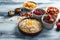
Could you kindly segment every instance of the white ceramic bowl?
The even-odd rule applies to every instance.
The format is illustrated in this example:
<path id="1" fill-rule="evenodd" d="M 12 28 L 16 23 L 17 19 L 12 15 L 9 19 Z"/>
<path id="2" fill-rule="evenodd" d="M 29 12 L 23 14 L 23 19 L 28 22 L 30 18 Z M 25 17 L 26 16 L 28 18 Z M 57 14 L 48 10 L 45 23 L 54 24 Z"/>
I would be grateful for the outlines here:
<path id="1" fill-rule="evenodd" d="M 32 13 L 33 17 L 34 17 L 41 20 L 41 17 L 45 14 L 46 14 L 45 10 L 44 10 L 40 8 L 37 8 L 33 10 Z M 43 11 L 45 13 L 42 15 L 37 15 L 33 13 L 34 11 L 34 10 L 38 9 L 39 9 Z"/>
<path id="2" fill-rule="evenodd" d="M 43 24 L 43 27 L 47 29 L 52 29 L 54 27 L 55 21 L 53 24 L 47 23 L 44 21 L 43 20 L 43 19 L 46 14 L 44 14 L 41 19 Z"/>
<path id="3" fill-rule="evenodd" d="M 24 2 L 24 4 L 28 2 L 30 2 L 36 4 L 36 8 L 37 8 L 38 4 L 32 1 L 28 1 Z M 31 8 L 28 8 L 23 5 L 23 7 L 29 10 L 31 10 L 35 9 L 35 8 L 29 9 Z"/>

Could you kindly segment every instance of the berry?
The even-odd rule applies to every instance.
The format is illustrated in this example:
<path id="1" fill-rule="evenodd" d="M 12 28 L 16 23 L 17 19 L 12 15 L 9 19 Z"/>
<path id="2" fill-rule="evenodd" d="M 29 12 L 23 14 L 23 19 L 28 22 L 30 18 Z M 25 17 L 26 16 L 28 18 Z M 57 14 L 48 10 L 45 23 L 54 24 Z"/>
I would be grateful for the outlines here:
<path id="1" fill-rule="evenodd" d="M 49 14 L 48 13 L 47 18 L 48 20 L 52 18 L 53 17 Z"/>
<path id="2" fill-rule="evenodd" d="M 37 15 L 43 15 L 43 11 L 39 9 L 36 9 L 33 13 Z"/>
<path id="3" fill-rule="evenodd" d="M 58 21 L 56 24 L 58 29 L 60 30 L 60 23 Z"/>

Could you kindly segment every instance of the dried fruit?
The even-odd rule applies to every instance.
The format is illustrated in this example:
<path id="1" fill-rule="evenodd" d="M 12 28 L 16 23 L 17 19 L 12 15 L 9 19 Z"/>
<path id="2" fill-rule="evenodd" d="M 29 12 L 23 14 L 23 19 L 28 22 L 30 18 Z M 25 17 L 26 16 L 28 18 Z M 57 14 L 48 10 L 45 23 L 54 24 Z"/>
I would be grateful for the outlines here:
<path id="1" fill-rule="evenodd" d="M 9 17 L 10 16 L 12 16 L 16 13 L 15 12 L 11 10 L 11 11 L 8 12 Z"/>
<path id="2" fill-rule="evenodd" d="M 21 8 L 16 8 L 15 11 L 15 13 L 20 13 L 21 12 Z"/>
<path id="3" fill-rule="evenodd" d="M 53 23 L 54 21 L 54 19 L 50 19 L 50 23 Z"/>
<path id="4" fill-rule="evenodd" d="M 47 13 L 51 13 L 49 14 L 54 15 L 55 13 L 58 14 L 59 13 L 59 9 L 55 7 L 48 7 L 47 12 Z"/>
<path id="5" fill-rule="evenodd" d="M 56 18 L 57 18 L 59 11 L 59 9 L 55 7 L 48 7 L 47 10 L 47 14 L 49 14 L 55 17 Z"/>
<path id="6" fill-rule="evenodd" d="M 31 16 L 31 12 L 27 12 L 25 13 L 26 17 L 30 17 Z"/>
<path id="7" fill-rule="evenodd" d="M 37 9 L 33 11 L 34 14 L 39 15 L 43 15 L 45 11 L 41 9 Z"/>

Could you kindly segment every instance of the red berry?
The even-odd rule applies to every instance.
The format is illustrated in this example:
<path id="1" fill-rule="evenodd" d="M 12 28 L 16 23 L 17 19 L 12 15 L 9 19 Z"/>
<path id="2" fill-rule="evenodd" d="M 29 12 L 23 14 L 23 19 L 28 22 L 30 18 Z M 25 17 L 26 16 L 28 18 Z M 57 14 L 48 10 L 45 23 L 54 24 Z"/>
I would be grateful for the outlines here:
<path id="1" fill-rule="evenodd" d="M 47 16 L 48 20 L 52 18 L 52 17 L 49 13 Z"/>
<path id="2" fill-rule="evenodd" d="M 32 13 L 36 14 L 38 12 L 35 11 Z"/>
<path id="3" fill-rule="evenodd" d="M 58 21 L 56 24 L 58 29 L 60 29 L 60 23 Z"/>

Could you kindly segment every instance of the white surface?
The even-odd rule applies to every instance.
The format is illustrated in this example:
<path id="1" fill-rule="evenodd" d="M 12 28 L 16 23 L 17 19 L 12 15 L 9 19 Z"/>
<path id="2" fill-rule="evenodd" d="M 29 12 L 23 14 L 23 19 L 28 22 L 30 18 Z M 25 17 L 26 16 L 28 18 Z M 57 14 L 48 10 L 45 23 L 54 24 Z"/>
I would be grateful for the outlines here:
<path id="1" fill-rule="evenodd" d="M 16 20 L 13 21 L 9 21 L 10 19 L 14 18 L 13 16 L 12 18 L 6 18 L 7 20 L 5 20 L 4 16 L 0 16 L 0 40 L 60 40 L 60 32 L 56 31 L 56 24 L 52 30 L 46 30 L 44 29 L 39 35 L 33 37 L 33 36 L 30 37 L 30 36 L 26 36 L 26 35 L 24 35 L 19 32 L 18 28 L 16 23 Z M 21 4 L 14 4 L 13 6 L 12 4 L 6 5 L 6 4 L 5 5 L 0 5 L 0 12 L 3 12 L 3 13 L 0 13 L 0 14 L 4 15 L 7 14 L 7 13 L 4 12 L 8 12 L 9 10 L 14 10 L 15 8 L 23 6 Z M 48 6 L 55 6 L 60 9 L 60 4 L 59 3 L 53 3 L 53 4 L 39 4 L 39 8 L 42 8 L 44 9 L 47 8 Z M 4 0 L 0 0 L 1 1 L 3 2 Z M 60 18 L 60 15 L 59 15 L 59 18 Z M 45 1 L 44 1 L 45 2 Z M 8 22 L 7 22 L 8 21 Z M 14 22 L 15 21 L 15 22 Z"/>

